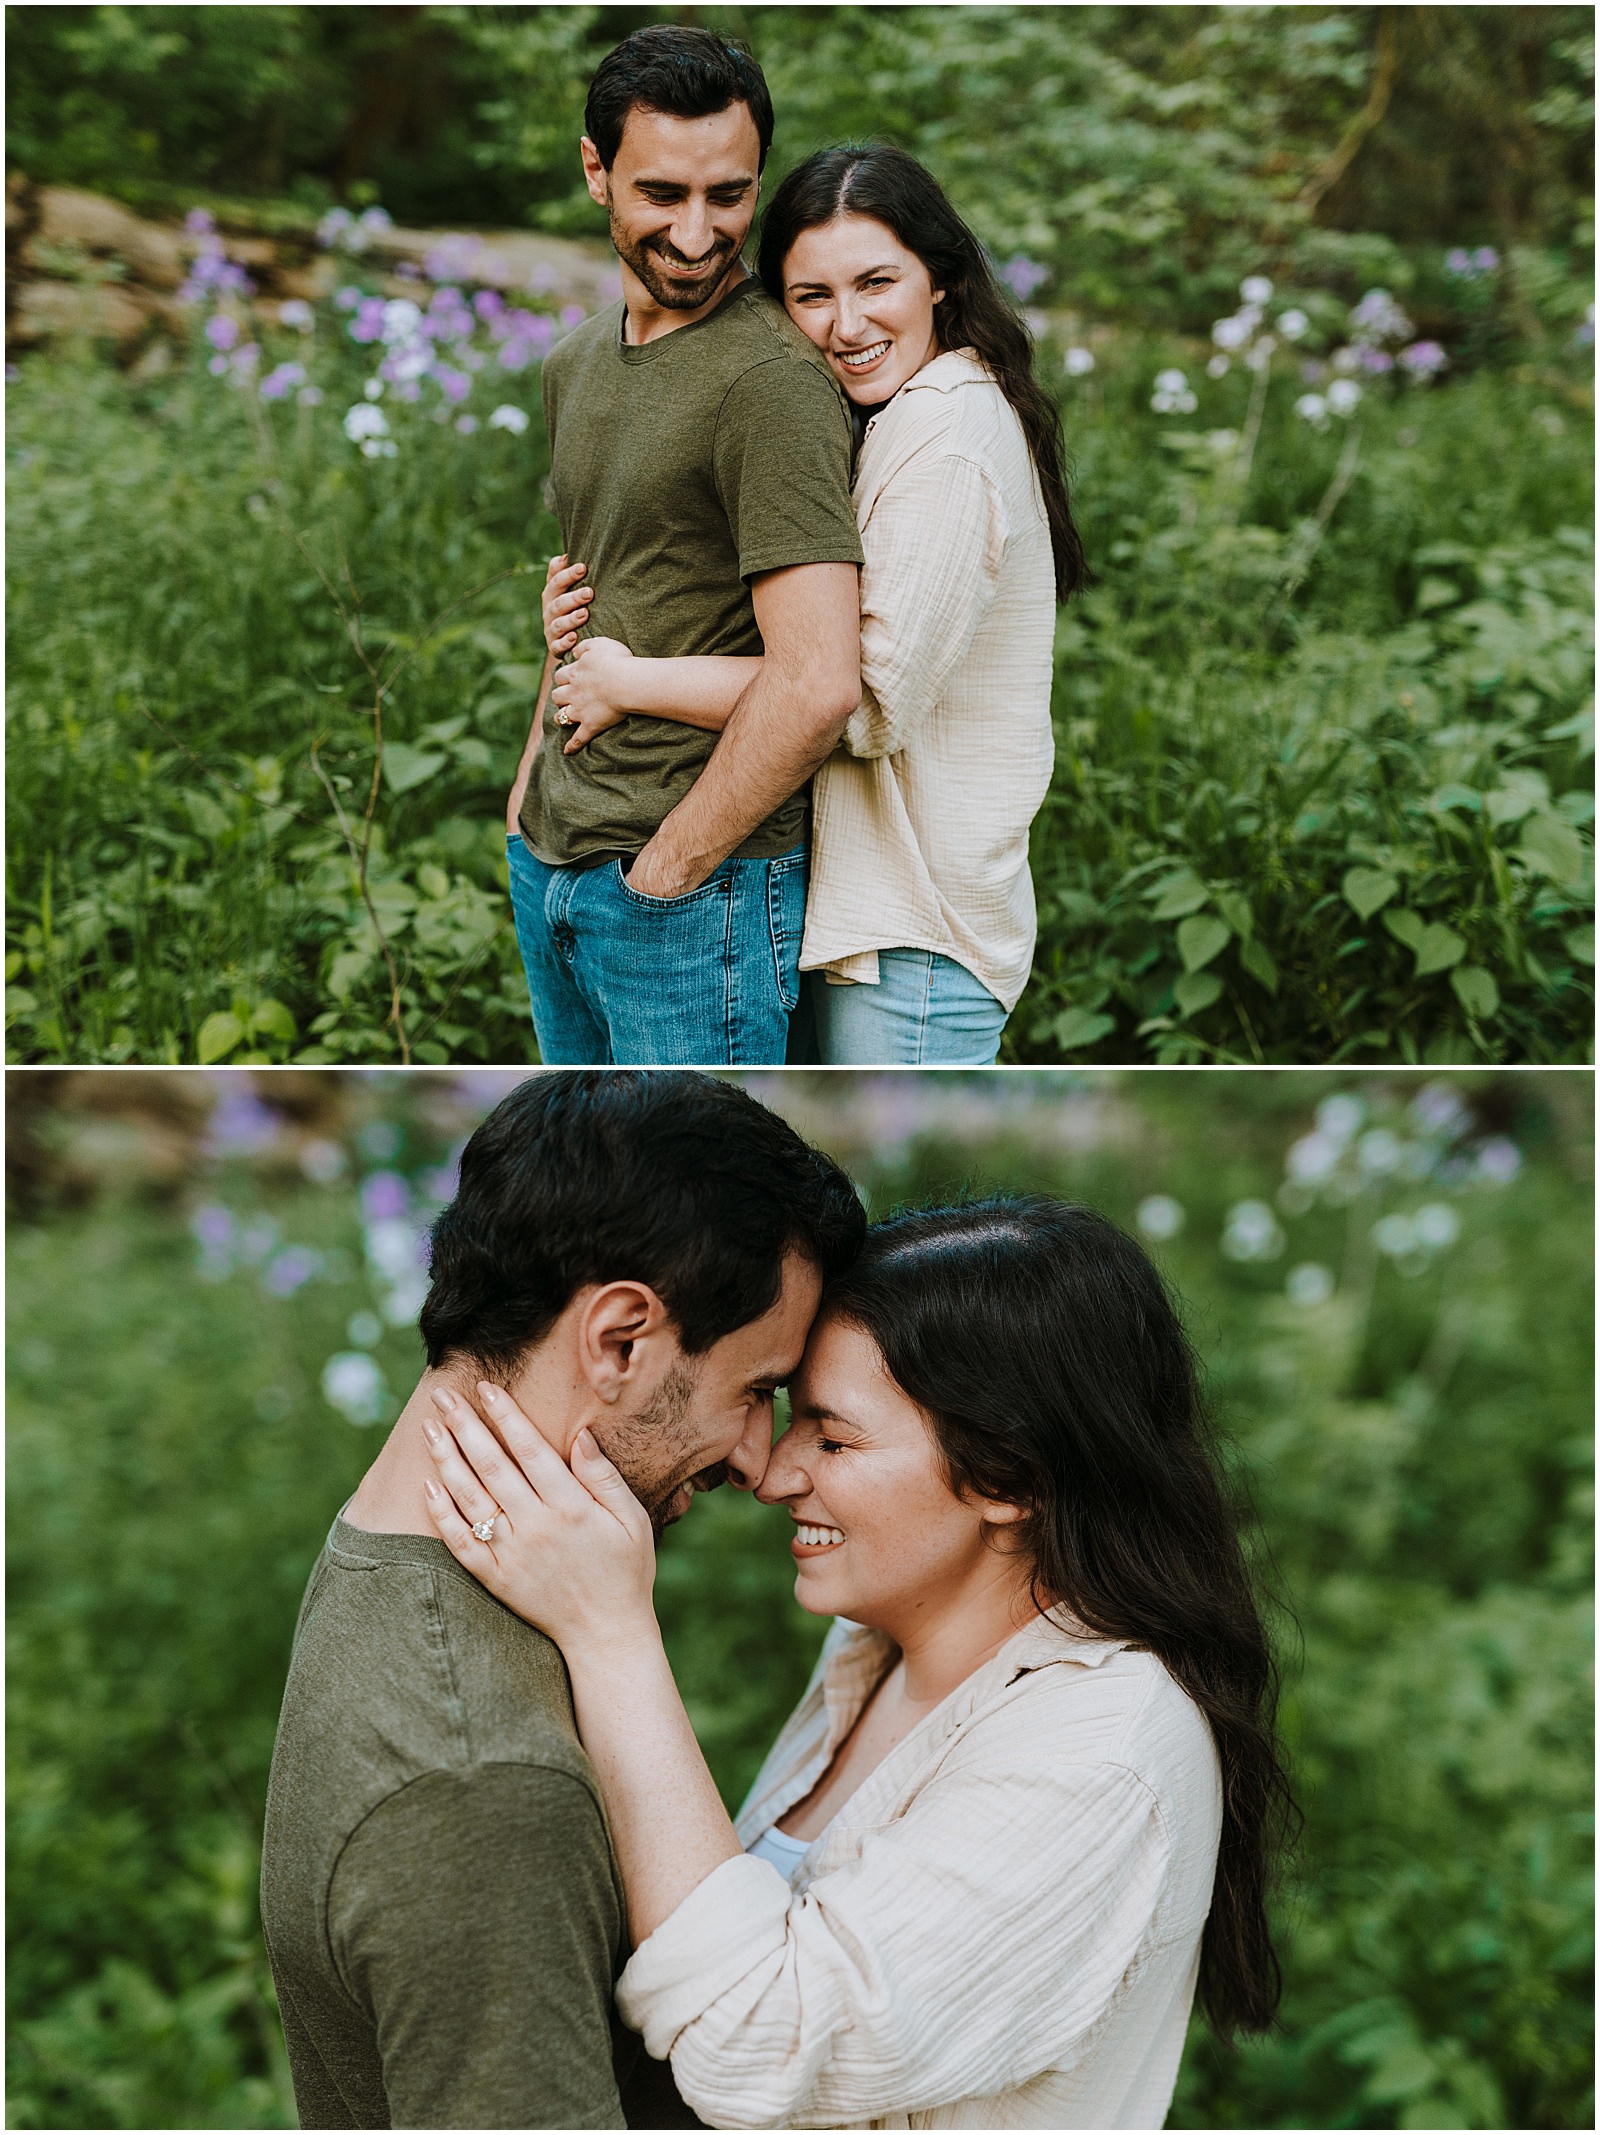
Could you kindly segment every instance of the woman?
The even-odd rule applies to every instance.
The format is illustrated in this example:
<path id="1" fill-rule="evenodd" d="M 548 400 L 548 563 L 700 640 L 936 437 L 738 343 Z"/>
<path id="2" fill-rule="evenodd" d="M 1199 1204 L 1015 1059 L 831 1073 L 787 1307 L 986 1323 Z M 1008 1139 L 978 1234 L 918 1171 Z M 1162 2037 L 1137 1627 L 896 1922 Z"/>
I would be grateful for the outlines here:
<path id="1" fill-rule="evenodd" d="M 790 1511 L 800 1605 L 837 1618 L 812 1683 L 770 1754 L 734 1830 L 678 1701 L 651 1607 L 650 1524 L 616 1472 L 581 1435 L 570 1471 L 497 1389 L 479 1391 L 526 1484 L 464 1401 L 443 1399 L 432 1515 L 448 1547 L 494 1594 L 557 1640 L 567 1660 L 580 1730 L 604 1792 L 636 1947 L 618 1987 L 619 2008 L 703 2119 L 718 2126 L 1157 2127 L 1166 2115 L 1194 1993 L 1219 2029 L 1266 2027 L 1279 1989 L 1263 1902 L 1272 1840 L 1287 1794 L 1272 1727 L 1273 1670 L 1234 1528 L 1204 1437 L 1192 1355 L 1160 1280 L 1142 1250 L 1094 1212 L 1036 1197 L 912 1213 L 875 1227 L 857 1264 L 827 1290 L 791 1395 L 792 1416 L 756 1494 Z M 470 1462 L 497 1473 L 491 1498 Z"/>
<path id="2" fill-rule="evenodd" d="M 880 147 L 823 150 L 784 179 L 765 214 L 759 256 L 761 278 L 824 355 L 855 411 L 860 444 L 854 491 L 862 542 L 862 699 L 838 751 L 815 776 L 811 881 L 800 963 L 825 1064 L 990 1064 L 1031 967 L 1037 920 L 1028 861 L 1028 829 L 1048 787 L 1054 754 L 1049 707 L 1055 608 L 1086 576 L 1062 471 L 1059 415 L 1033 376 L 1030 338 L 997 286 L 982 249 L 929 174 L 901 149 Z M 543 610 L 550 651 L 572 657 L 555 682 L 556 717 L 573 729 L 569 753 L 624 716 L 647 714 L 720 729 L 759 666 L 755 659 L 637 660 L 615 640 L 579 638 L 592 596 L 578 563 L 552 561 Z"/>

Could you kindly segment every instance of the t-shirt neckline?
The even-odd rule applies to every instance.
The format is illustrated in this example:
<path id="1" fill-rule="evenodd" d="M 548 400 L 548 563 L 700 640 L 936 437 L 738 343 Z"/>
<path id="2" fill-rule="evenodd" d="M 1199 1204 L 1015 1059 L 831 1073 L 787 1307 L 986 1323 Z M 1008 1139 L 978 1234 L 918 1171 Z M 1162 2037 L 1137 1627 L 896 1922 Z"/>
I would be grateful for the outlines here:
<path id="1" fill-rule="evenodd" d="M 623 337 L 627 319 L 626 300 L 622 302 L 613 346 L 624 363 L 641 363 L 653 360 L 672 344 L 723 317 L 731 307 L 761 287 L 758 277 L 748 274 L 736 287 L 726 292 L 713 309 L 702 317 L 643 344 L 628 344 Z"/>

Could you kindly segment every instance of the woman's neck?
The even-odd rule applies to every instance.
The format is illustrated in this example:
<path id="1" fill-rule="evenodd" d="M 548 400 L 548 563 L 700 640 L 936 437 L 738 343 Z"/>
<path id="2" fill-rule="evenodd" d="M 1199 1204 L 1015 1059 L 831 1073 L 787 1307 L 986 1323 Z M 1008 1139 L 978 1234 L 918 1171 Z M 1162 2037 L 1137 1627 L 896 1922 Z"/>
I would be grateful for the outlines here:
<path id="1" fill-rule="evenodd" d="M 911 1703 L 932 1708 L 988 1661 L 1020 1630 L 1042 1613 L 1032 1598 L 1028 1571 L 1014 1559 L 997 1558 L 954 1595 L 921 1599 L 873 1626 L 886 1633 L 900 1649 L 901 1694 Z"/>

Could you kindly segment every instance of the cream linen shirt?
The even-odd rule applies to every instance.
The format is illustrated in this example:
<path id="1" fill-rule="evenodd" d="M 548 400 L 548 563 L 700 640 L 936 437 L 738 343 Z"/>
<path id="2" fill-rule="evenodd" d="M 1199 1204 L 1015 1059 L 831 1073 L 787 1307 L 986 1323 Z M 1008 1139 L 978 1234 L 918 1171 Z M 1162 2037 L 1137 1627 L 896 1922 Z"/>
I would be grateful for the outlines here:
<path id="1" fill-rule="evenodd" d="M 1211 1901 L 1221 1804 L 1218 1760 L 1206 1719 L 1154 1656 L 1083 1635 L 1055 1616 L 1034 1621 L 953 1692 L 881 1761 L 815 1844 L 798 1892 L 770 1862 L 744 1854 L 719 1865 L 634 1953 L 618 1984 L 619 2009 L 703 2120 L 723 2128 L 1159 2128 L 1170 2103 L 1196 1982 L 1201 1934 Z M 812 1682 L 761 1771 L 737 1825 L 747 1843 L 811 1790 L 894 1652 L 883 1635 L 842 1624 L 831 1632 Z"/>
<path id="2" fill-rule="evenodd" d="M 1053 764 L 1050 696 L 1056 601 L 1051 542 L 1039 485 L 1020 421 L 991 375 L 970 351 L 950 351 L 927 363 L 869 424 L 859 453 L 853 492 L 862 544 L 862 699 L 837 750 L 814 777 L 811 875 L 800 965 L 859 982 L 877 982 L 877 950 L 899 946 L 936 951 L 967 967 L 1010 1011 L 1028 979 L 1036 935 L 1036 911 L 1028 861 L 1029 828 L 1048 788 Z"/>

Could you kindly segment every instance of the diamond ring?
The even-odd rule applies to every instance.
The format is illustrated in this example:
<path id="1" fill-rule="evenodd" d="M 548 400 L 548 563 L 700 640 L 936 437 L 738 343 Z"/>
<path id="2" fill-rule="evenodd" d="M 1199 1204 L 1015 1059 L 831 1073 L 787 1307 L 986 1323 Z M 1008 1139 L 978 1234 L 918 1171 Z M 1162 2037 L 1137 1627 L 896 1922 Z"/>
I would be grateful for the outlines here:
<path id="1" fill-rule="evenodd" d="M 471 1529 L 472 1536 L 487 1544 L 493 1542 L 495 1522 L 498 1512 L 488 1518 L 474 1523 Z"/>

